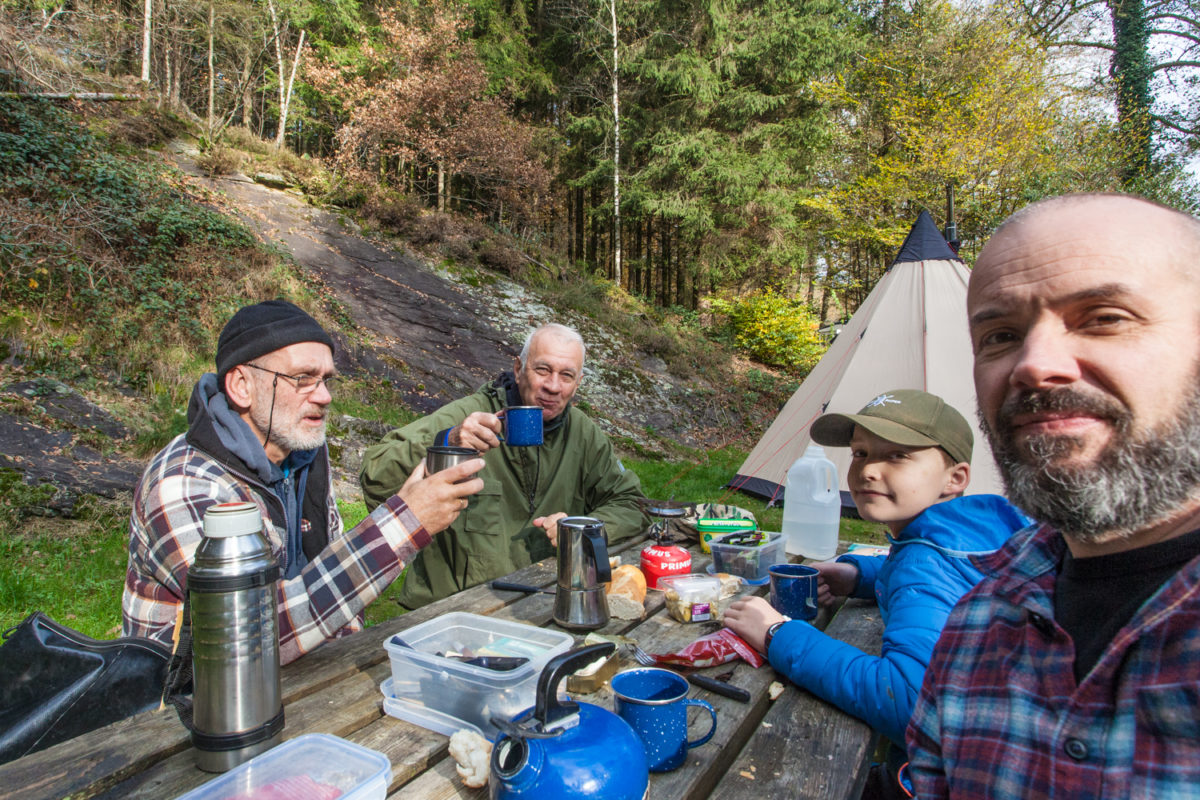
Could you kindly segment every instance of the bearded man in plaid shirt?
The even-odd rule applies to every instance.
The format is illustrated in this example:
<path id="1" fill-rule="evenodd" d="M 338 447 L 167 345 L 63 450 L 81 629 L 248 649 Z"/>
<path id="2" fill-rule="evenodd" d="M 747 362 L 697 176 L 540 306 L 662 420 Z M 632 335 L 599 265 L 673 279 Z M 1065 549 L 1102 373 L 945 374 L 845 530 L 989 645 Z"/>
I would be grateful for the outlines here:
<path id="1" fill-rule="evenodd" d="M 276 300 L 245 307 L 234 314 L 219 336 L 215 373 L 204 374 L 194 387 L 188 408 L 189 430 L 169 443 L 149 464 L 134 495 L 128 565 L 123 598 L 123 635 L 151 637 L 172 645 L 186 598 L 187 571 L 200 541 L 205 510 L 213 504 L 252 501 L 259 506 L 266 536 L 282 571 L 277 586 L 281 662 L 286 664 L 331 638 L 362 629 L 363 609 L 386 589 L 431 537 L 450 525 L 484 483 L 472 475 L 484 466 L 480 458 L 426 477 L 422 461 L 401 488 L 352 530 L 344 529 L 332 488 L 324 428 L 335 375 L 332 339 L 310 315 L 291 303 Z"/>
<path id="2" fill-rule="evenodd" d="M 912 777 L 919 798 L 1168 798 L 1200 796 L 1200 221 L 1174 210 L 1128 195 L 1076 195 L 1045 200 L 1014 215 L 997 230 L 980 254 L 971 277 L 967 300 L 980 417 L 1013 502 L 1041 522 L 1013 536 L 1007 545 L 982 561 L 985 578 L 954 609 L 933 656 L 907 736 Z"/>

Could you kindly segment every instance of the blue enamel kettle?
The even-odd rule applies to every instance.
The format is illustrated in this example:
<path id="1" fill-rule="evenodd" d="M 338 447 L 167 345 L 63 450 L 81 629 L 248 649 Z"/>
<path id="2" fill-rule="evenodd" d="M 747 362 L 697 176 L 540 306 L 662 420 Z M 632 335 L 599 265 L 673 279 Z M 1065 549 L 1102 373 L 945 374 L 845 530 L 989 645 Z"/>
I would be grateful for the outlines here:
<path id="1" fill-rule="evenodd" d="M 558 699 L 557 688 L 563 679 L 598 659 L 613 654 L 615 645 L 606 643 L 573 650 L 551 659 L 539 675 L 535 705 L 511 720 L 496 718 L 491 720 L 502 732 L 492 750 L 489 786 L 491 800 L 558 800 L 562 798 L 617 800 L 643 800 L 648 792 L 649 772 L 645 750 L 635 731 L 618 715 L 597 705 Z"/>

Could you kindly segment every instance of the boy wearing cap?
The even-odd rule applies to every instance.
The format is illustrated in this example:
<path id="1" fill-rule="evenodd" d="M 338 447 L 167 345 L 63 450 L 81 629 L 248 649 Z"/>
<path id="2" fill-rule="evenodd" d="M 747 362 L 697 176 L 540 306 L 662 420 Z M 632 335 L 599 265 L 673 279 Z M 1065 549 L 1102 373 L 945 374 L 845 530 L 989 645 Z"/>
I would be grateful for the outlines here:
<path id="1" fill-rule="evenodd" d="M 884 777 L 874 775 L 863 796 L 900 797 L 895 777 L 904 761 L 904 736 L 931 654 L 952 606 L 983 577 L 969 558 L 994 551 L 1031 521 L 998 495 L 962 496 L 969 482 L 973 435 L 964 417 L 935 395 L 915 390 L 894 390 L 878 395 L 857 414 L 825 414 L 811 428 L 812 441 L 825 446 L 850 446 L 853 456 L 846 480 L 861 517 L 887 525 L 891 547 L 888 557 L 847 555 L 817 565 L 822 603 L 838 595 L 877 599 L 885 625 L 881 653 L 877 658 L 830 637 L 805 622 L 787 620 L 760 597 L 743 598 L 732 605 L 725 615 L 725 624 L 769 657 L 773 666 L 799 685 L 873 726 L 891 740 Z"/>
<path id="2" fill-rule="evenodd" d="M 277 596 L 281 662 L 288 663 L 328 639 L 361 629 L 364 607 L 380 595 L 436 534 L 450 525 L 484 483 L 472 475 L 484 466 L 476 459 L 428 477 L 420 464 L 400 487 L 354 529 L 344 529 L 332 488 L 324 427 L 335 375 L 332 339 L 310 315 L 287 301 L 272 300 L 245 307 L 235 313 L 219 336 L 215 372 L 203 375 L 195 386 L 188 406 L 188 431 L 172 440 L 149 464 L 135 492 L 130 522 L 129 558 L 122 604 L 124 635 L 150 637 L 170 645 L 176 637 L 187 591 L 187 573 L 202 535 L 205 511 L 216 503 L 255 502 L 262 514 L 265 535 L 280 566 Z"/>

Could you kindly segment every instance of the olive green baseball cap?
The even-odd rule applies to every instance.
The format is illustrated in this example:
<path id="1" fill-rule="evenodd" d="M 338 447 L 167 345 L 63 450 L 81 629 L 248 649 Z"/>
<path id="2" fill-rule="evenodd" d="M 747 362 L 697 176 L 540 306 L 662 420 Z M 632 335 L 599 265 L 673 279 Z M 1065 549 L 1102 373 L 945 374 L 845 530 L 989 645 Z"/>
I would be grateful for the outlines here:
<path id="1" fill-rule="evenodd" d="M 882 393 L 873 399 L 856 414 L 829 413 L 819 417 L 811 427 L 811 438 L 815 443 L 826 446 L 849 446 L 855 424 L 887 441 L 906 446 L 936 446 L 942 448 L 957 462 L 970 462 L 973 448 L 973 433 L 965 418 L 938 396 L 918 390 L 899 389 Z"/>

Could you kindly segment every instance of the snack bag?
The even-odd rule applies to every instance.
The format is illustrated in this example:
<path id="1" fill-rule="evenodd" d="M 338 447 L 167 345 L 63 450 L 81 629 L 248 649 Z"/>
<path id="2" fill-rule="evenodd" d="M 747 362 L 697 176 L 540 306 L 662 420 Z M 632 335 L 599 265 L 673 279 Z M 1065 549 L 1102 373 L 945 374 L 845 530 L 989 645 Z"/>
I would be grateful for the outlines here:
<path id="1" fill-rule="evenodd" d="M 755 667 L 760 667 L 764 662 L 763 657 L 730 629 L 724 628 L 714 633 L 701 637 L 677 652 L 665 654 L 651 654 L 658 664 L 671 664 L 700 669 L 726 663 L 740 658 Z"/>

